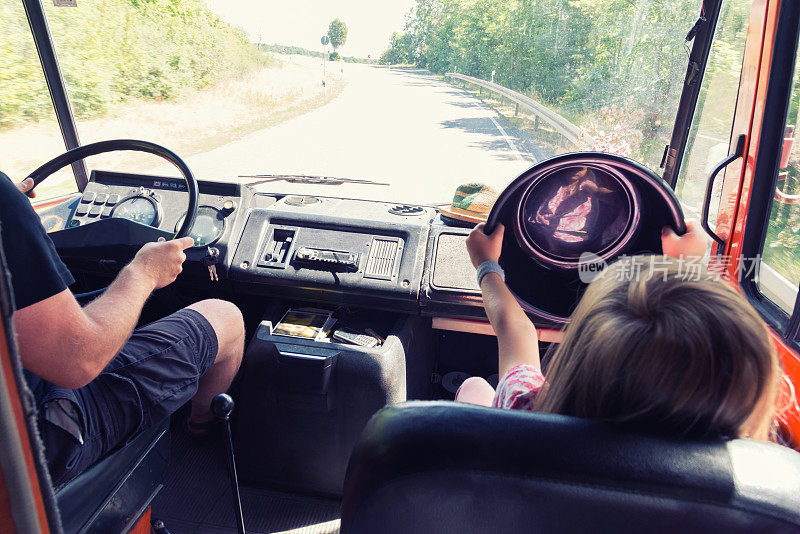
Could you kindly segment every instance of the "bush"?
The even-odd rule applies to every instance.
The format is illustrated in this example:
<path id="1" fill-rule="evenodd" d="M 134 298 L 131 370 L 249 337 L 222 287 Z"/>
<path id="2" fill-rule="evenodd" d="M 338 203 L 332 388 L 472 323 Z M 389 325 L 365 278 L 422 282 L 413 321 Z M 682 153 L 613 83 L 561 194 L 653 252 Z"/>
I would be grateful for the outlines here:
<path id="1" fill-rule="evenodd" d="M 75 114 L 79 117 L 100 115 L 116 104 L 132 98 L 169 99 L 269 64 L 273 59 L 249 43 L 244 33 L 221 20 L 200 0 L 94 0 L 80 3 L 78 8 L 56 8 L 50 3 L 45 3 L 50 28 Z M 52 108 L 28 25 L 19 0 L 0 0 L 0 17 L 4 22 L 4 39 L 0 40 L 0 126 L 8 126 L 27 121 L 52 117 Z"/>

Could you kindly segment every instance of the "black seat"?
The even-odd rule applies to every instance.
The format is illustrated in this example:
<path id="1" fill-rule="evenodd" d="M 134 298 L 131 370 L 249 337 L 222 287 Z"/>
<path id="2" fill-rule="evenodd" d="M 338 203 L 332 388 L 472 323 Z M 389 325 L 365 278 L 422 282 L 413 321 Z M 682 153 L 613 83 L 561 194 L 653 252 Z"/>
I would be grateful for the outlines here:
<path id="1" fill-rule="evenodd" d="M 56 495 L 65 533 L 98 533 L 127 532 L 129 527 L 139 519 L 160 489 L 166 472 L 169 454 L 169 427 L 168 420 L 142 432 L 126 445 L 101 460 L 57 490 Z"/>
<path id="2" fill-rule="evenodd" d="M 785 447 L 742 439 L 728 441 L 682 442 L 627 432 L 605 424 L 557 415 L 503 410 L 440 401 L 407 403 L 383 409 L 369 421 L 351 457 L 344 488 L 342 515 L 342 533 L 451 533 L 588 532 L 709 533 L 800 532 L 800 454 Z"/>

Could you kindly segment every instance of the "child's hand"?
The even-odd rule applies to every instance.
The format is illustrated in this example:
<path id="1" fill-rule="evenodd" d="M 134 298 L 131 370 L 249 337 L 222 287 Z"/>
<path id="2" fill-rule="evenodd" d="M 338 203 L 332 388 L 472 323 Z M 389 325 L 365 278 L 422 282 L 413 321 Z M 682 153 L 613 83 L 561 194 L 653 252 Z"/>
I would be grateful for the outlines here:
<path id="1" fill-rule="evenodd" d="M 687 231 L 683 236 L 678 236 L 671 227 L 667 226 L 662 229 L 662 248 L 665 255 L 678 259 L 690 257 L 703 257 L 711 240 L 700 225 L 698 221 L 694 220 L 690 220 L 686 222 L 687 226 Z"/>
<path id="2" fill-rule="evenodd" d="M 498 224 L 491 235 L 486 235 L 484 232 L 485 223 L 481 223 L 476 226 L 468 236 L 466 243 L 472 264 L 476 268 L 485 261 L 490 260 L 497 262 L 501 252 L 504 230 L 503 224 Z"/>

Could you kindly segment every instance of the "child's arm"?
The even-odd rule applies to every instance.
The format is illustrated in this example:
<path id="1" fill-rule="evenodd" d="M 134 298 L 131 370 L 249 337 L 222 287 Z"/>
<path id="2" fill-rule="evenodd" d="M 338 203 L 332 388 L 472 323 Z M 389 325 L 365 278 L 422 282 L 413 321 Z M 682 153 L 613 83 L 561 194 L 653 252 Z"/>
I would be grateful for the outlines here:
<path id="1" fill-rule="evenodd" d="M 491 272 L 482 277 L 481 286 L 485 310 L 497 336 L 499 353 L 499 373 L 501 377 L 514 366 L 524 364 L 534 366 L 541 371 L 537 334 L 536 329 L 498 273 Z M 492 234 L 488 236 L 484 233 L 484 224 L 479 224 L 471 233 L 467 240 L 467 247 L 472 263 L 476 268 L 488 260 L 497 262 L 501 251 L 504 229 L 503 225 L 499 224 Z"/>

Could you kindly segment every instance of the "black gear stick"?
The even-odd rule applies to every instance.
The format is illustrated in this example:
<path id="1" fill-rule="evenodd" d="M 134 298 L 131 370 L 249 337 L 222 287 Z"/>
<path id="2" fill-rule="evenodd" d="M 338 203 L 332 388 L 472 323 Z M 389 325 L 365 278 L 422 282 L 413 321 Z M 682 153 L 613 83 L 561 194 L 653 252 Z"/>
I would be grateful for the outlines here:
<path id="1" fill-rule="evenodd" d="M 211 410 L 217 418 L 224 422 L 225 428 L 225 440 L 227 455 L 228 468 L 231 487 L 233 495 L 235 512 L 237 523 L 237 529 L 239 534 L 246 534 L 244 522 L 234 455 L 230 422 L 230 416 L 235 406 L 233 399 L 228 394 L 218 394 L 212 399 L 211 406 Z"/>

